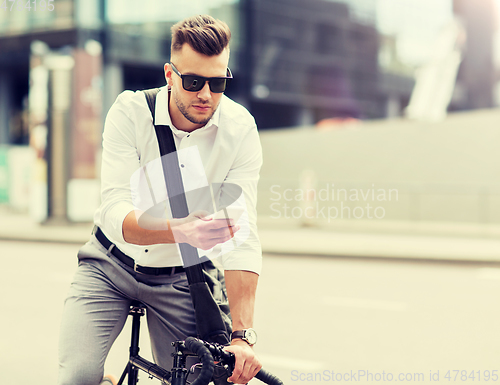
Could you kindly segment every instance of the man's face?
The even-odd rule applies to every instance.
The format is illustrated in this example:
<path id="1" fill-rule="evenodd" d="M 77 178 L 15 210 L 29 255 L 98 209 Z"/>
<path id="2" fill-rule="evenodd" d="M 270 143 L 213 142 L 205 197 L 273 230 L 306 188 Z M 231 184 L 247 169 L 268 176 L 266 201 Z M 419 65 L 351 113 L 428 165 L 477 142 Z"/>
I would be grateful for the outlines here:
<path id="1" fill-rule="evenodd" d="M 165 66 L 165 75 L 167 82 L 171 88 L 171 97 L 169 103 L 169 110 L 172 122 L 178 129 L 186 131 L 192 131 L 203 126 L 210 120 L 218 106 L 222 97 L 222 93 L 214 93 L 210 91 L 208 81 L 200 91 L 194 92 L 184 90 L 181 77 L 173 71 L 171 65 L 167 63 Z M 225 49 L 220 55 L 214 56 L 207 56 L 199 53 L 193 50 L 190 45 L 184 44 L 181 51 L 173 53 L 171 60 L 179 72 L 184 75 L 197 75 L 205 77 L 222 77 L 227 75 L 227 71 L 229 56 L 229 50 Z"/>

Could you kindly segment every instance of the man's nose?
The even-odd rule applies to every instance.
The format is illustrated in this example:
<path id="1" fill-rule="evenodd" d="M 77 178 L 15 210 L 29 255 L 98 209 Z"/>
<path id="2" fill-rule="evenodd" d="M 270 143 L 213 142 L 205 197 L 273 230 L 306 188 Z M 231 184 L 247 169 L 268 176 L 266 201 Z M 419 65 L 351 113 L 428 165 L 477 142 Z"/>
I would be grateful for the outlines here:
<path id="1" fill-rule="evenodd" d="M 208 81 L 206 81 L 204 86 L 198 93 L 198 97 L 203 100 L 209 100 L 211 97 L 211 92 L 210 90 Z"/>

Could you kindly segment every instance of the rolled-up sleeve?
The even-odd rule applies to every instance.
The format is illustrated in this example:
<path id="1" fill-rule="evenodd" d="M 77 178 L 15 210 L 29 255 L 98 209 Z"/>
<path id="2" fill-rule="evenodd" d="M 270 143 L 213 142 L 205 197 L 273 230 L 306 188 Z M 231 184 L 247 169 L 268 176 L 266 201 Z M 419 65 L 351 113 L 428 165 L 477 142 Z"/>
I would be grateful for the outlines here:
<path id="1" fill-rule="evenodd" d="M 103 136 L 103 147 L 101 173 L 101 206 L 97 213 L 97 220 L 105 229 L 107 234 L 113 239 L 120 242 L 124 242 L 122 227 L 125 218 L 134 208 L 131 197 L 130 184 L 131 176 L 140 166 L 139 156 L 136 143 L 136 136 L 133 112 L 129 105 L 134 93 L 130 91 L 126 91 L 119 95 L 109 111 L 105 121 Z"/>
<path id="2" fill-rule="evenodd" d="M 228 200 L 225 194 L 230 194 L 229 190 L 234 190 L 226 187 L 232 185 L 236 185 L 240 187 L 242 191 L 242 196 L 237 202 L 238 205 L 244 205 L 246 209 L 238 223 L 242 227 L 234 236 L 235 247 L 231 250 L 223 254 L 221 262 L 225 270 L 243 270 L 250 271 L 260 274 L 262 266 L 262 252 L 260 242 L 257 231 L 257 214 L 256 210 L 257 200 L 257 188 L 260 170 L 262 165 L 262 149 L 257 129 L 254 125 L 246 134 L 242 140 L 234 162 L 229 171 L 221 189 L 220 201 Z"/>

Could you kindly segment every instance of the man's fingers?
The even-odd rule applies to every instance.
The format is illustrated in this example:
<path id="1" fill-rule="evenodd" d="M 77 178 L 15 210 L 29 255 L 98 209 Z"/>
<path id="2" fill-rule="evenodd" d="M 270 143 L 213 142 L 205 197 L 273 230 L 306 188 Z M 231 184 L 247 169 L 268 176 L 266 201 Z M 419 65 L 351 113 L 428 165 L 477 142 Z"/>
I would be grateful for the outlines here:
<path id="1" fill-rule="evenodd" d="M 243 371 L 244 363 L 243 358 L 236 360 L 236 362 L 235 367 L 232 375 L 228 380 L 234 383 L 242 383 L 240 382 L 239 382 L 241 375 Z"/>
<path id="2" fill-rule="evenodd" d="M 203 212 L 198 211 L 187 217 L 188 221 L 182 224 L 184 233 L 181 233 L 178 237 L 174 231 L 174 239 L 179 243 L 185 239 L 181 238 L 182 234 L 186 234 L 187 243 L 203 250 L 208 250 L 219 244 L 229 241 L 240 228 L 233 219 L 214 219 L 211 217 L 202 217 L 198 218 L 193 215 L 198 214 L 202 214 Z"/>
<path id="3" fill-rule="evenodd" d="M 252 365 L 245 361 L 243 368 L 238 376 L 235 376 L 235 374 L 233 371 L 233 376 L 229 379 L 231 380 L 235 383 L 245 384 L 251 380 L 255 375 L 258 371 L 256 365 Z"/>
<path id="4" fill-rule="evenodd" d="M 258 373 L 262 366 L 257 360 L 257 362 L 253 361 L 251 365 L 247 364 L 244 369 L 244 371 L 242 375 L 242 377 L 245 382 L 245 383 L 249 381 Z"/>
<path id="5" fill-rule="evenodd" d="M 235 224 L 234 220 L 230 218 L 231 219 L 215 219 L 210 223 L 210 227 L 213 229 L 227 228 L 229 226 L 234 226 Z"/>
<path id="6" fill-rule="evenodd" d="M 245 384 L 249 382 L 259 371 L 262 365 L 253 364 L 253 365 L 245 361 L 243 368 L 238 371 L 235 369 L 232 375 L 228 380 L 231 382 L 238 384 Z"/>
<path id="7" fill-rule="evenodd" d="M 213 239 L 226 237 L 227 235 L 231 235 L 231 237 L 240 229 L 240 225 L 229 226 L 231 227 L 226 226 L 225 228 L 218 229 L 214 229 L 210 231 L 210 235 Z"/>
<path id="8" fill-rule="evenodd" d="M 208 232 L 204 234 L 205 241 L 214 244 L 210 247 L 216 246 L 214 245 L 225 242 L 233 238 L 235 233 L 242 228 L 238 225 L 235 226 L 220 228 L 208 230 Z"/>
<path id="9" fill-rule="evenodd" d="M 230 239 L 234 237 L 234 233 L 230 233 L 227 229 L 223 232 L 219 231 L 213 233 L 208 237 L 203 239 L 199 239 L 199 246 L 195 246 L 204 250 L 208 250 L 214 247 L 219 244 L 229 241 Z M 239 226 L 235 226 L 237 227 L 233 228 L 235 233 L 238 229 L 239 231 Z"/>
<path id="10" fill-rule="evenodd" d="M 204 246 L 205 247 L 200 247 L 204 250 L 207 250 L 212 248 L 219 244 L 229 241 L 229 240 L 234 236 L 229 234 L 221 237 L 213 238 L 212 238 L 207 241 L 206 242 Z"/>
<path id="11" fill-rule="evenodd" d="M 232 345 L 224 349 L 230 351 L 235 355 L 235 367 L 232 375 L 228 380 L 236 384 L 245 384 L 251 380 L 255 376 L 262 366 L 260 362 L 251 349 L 247 347 L 242 349 L 242 347 L 237 345 Z"/>

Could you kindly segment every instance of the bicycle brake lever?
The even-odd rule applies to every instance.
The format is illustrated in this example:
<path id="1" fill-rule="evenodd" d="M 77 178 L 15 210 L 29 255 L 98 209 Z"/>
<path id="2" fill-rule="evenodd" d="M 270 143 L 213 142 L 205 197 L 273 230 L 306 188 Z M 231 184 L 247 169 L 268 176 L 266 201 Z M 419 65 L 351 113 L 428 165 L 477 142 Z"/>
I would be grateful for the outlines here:
<path id="1" fill-rule="evenodd" d="M 189 370 L 191 372 L 189 373 L 194 373 L 194 372 L 196 368 L 200 368 L 201 369 L 203 365 L 201 363 L 197 363 L 193 365 L 192 365 Z"/>

